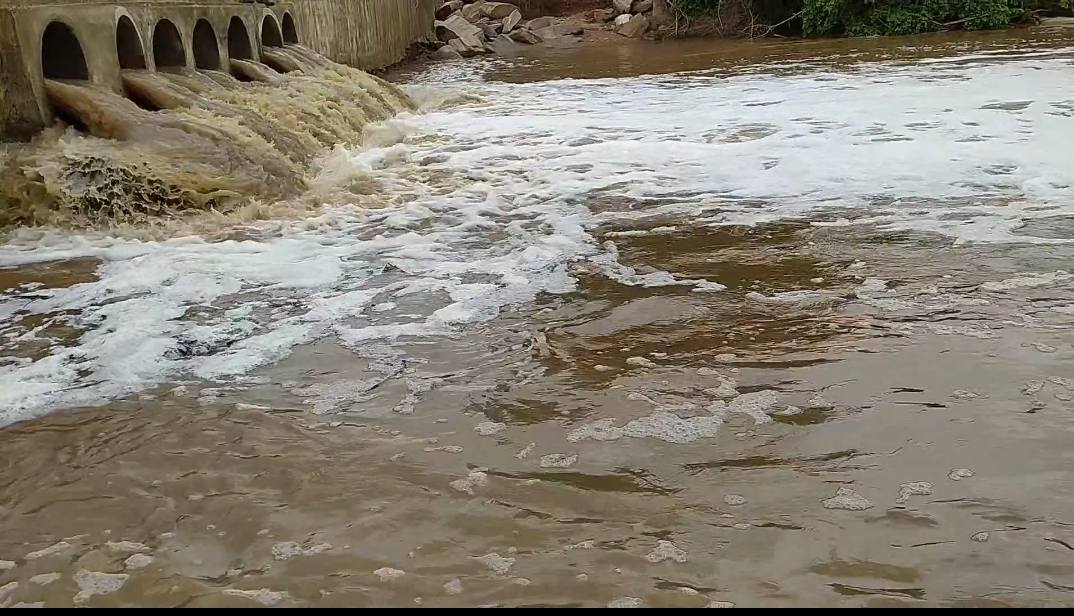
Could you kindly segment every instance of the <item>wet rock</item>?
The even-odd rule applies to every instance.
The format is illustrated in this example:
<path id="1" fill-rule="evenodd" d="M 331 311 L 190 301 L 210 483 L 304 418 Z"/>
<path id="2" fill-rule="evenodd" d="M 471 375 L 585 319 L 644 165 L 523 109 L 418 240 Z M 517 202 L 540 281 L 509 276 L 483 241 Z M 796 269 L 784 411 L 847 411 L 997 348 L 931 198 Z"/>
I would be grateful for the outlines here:
<path id="1" fill-rule="evenodd" d="M 911 496 L 920 495 L 931 495 L 933 492 L 933 484 L 926 482 L 908 482 L 900 485 L 899 495 L 895 502 L 900 504 L 908 502 Z"/>
<path id="2" fill-rule="evenodd" d="M 437 22 L 435 26 L 437 37 L 443 42 L 450 44 L 463 55 L 484 53 L 483 31 L 456 13 L 443 21 Z"/>
<path id="3" fill-rule="evenodd" d="M 450 40 L 447 46 L 455 52 L 460 57 L 471 57 L 478 55 L 484 51 L 483 45 L 480 49 L 476 47 L 469 45 L 460 38 Z"/>
<path id="4" fill-rule="evenodd" d="M 389 567 L 383 567 L 372 572 L 383 582 L 392 582 L 405 576 L 405 571 Z"/>
<path id="5" fill-rule="evenodd" d="M 83 569 L 74 574 L 73 578 L 80 590 L 74 597 L 74 603 L 79 604 L 87 601 L 94 596 L 114 593 L 123 587 L 129 579 L 129 574 L 111 574 L 100 572 L 92 572 Z"/>
<path id="6" fill-rule="evenodd" d="M 725 496 L 723 500 L 727 505 L 732 506 L 740 506 L 745 504 L 747 500 L 744 496 L 736 494 L 730 494 Z"/>
<path id="7" fill-rule="evenodd" d="M 532 45 L 540 44 L 543 40 L 529 29 L 516 29 L 509 34 L 509 36 L 514 42 Z"/>
<path id="8" fill-rule="evenodd" d="M 989 541 L 990 537 L 990 532 L 978 532 L 970 537 L 972 541 L 980 543 L 985 543 Z"/>
<path id="9" fill-rule="evenodd" d="M 496 39 L 501 34 L 502 28 L 502 24 L 498 23 L 491 24 L 481 24 L 480 27 L 486 40 L 491 41 Z"/>
<path id="10" fill-rule="evenodd" d="M 463 585 L 462 580 L 458 578 L 455 578 L 450 581 L 444 584 L 443 587 L 445 591 L 448 595 L 460 595 L 463 591 Z"/>
<path id="11" fill-rule="evenodd" d="M 640 608 L 644 605 L 640 598 L 632 597 L 621 597 L 607 603 L 607 608 Z"/>
<path id="12" fill-rule="evenodd" d="M 620 14 L 627 14 L 631 13 L 634 4 L 634 0 L 612 0 L 612 8 Z"/>
<path id="13" fill-rule="evenodd" d="M 475 432 L 482 436 L 493 436 L 502 432 L 507 428 L 506 424 L 494 422 L 490 422 L 483 422 L 474 427 Z"/>
<path id="14" fill-rule="evenodd" d="M 0 560 L 0 572 L 7 571 L 16 568 L 16 563 L 12 561 Z"/>
<path id="15" fill-rule="evenodd" d="M 517 9 L 502 19 L 501 23 L 502 27 L 502 32 L 506 34 L 514 30 L 522 21 L 522 15 Z"/>
<path id="16" fill-rule="evenodd" d="M 634 0 L 631 12 L 636 13 L 646 13 L 653 10 L 653 0 Z"/>
<path id="17" fill-rule="evenodd" d="M 731 602 L 723 601 L 711 601 L 704 607 L 709 608 L 735 608 L 735 604 Z"/>
<path id="18" fill-rule="evenodd" d="M 635 356 L 636 357 L 631 357 L 626 360 L 626 364 L 633 366 L 650 368 L 658 366 L 653 362 L 645 357 Z"/>
<path id="19" fill-rule="evenodd" d="M 513 13 L 518 12 L 518 9 L 515 5 L 503 2 L 486 2 L 480 5 L 485 16 L 491 19 L 500 20 L 507 17 Z"/>
<path id="20" fill-rule="evenodd" d="M 436 19 L 443 20 L 445 19 L 454 13 L 462 9 L 465 3 L 461 0 L 451 0 L 444 3 L 435 13 Z"/>
<path id="21" fill-rule="evenodd" d="M 574 465 L 578 459 L 578 455 L 554 454 L 549 454 L 540 458 L 540 468 L 568 468 Z"/>
<path id="22" fill-rule="evenodd" d="M 512 557 L 502 557 L 497 553 L 492 553 L 479 557 L 475 558 L 495 573 L 499 575 L 506 575 L 517 560 Z"/>
<path id="23" fill-rule="evenodd" d="M 541 17 L 530 20 L 525 24 L 525 28 L 534 31 L 553 26 L 556 22 L 555 18 L 548 16 Z"/>
<path id="24" fill-rule="evenodd" d="M 873 503 L 857 492 L 847 487 L 840 487 L 834 496 L 824 500 L 822 504 L 825 509 L 836 510 L 861 511 L 869 509 L 873 507 Z"/>
<path id="25" fill-rule="evenodd" d="M 460 12 L 462 17 L 471 22 L 474 22 L 485 16 L 483 9 L 483 3 L 470 3 L 463 6 Z"/>
<path id="26" fill-rule="evenodd" d="M 651 563 L 658 563 L 671 560 L 677 563 L 683 563 L 687 562 L 687 553 L 673 544 L 672 542 L 660 540 L 655 548 L 646 556 L 646 560 Z"/>

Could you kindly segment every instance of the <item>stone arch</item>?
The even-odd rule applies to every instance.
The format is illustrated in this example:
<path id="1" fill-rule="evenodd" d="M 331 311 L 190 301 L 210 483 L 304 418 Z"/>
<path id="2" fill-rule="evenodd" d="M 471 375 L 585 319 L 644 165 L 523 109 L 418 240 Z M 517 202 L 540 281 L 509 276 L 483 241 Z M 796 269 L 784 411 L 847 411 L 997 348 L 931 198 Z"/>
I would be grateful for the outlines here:
<path id="1" fill-rule="evenodd" d="M 275 18 L 272 14 L 266 14 L 262 20 L 261 29 L 261 42 L 264 47 L 282 47 L 284 43 L 282 34 L 279 26 Z"/>
<path id="2" fill-rule="evenodd" d="M 155 64 L 157 68 L 186 66 L 186 55 L 181 35 L 175 24 L 167 19 L 160 19 L 154 29 L 152 40 L 153 55 Z"/>
<path id="3" fill-rule="evenodd" d="M 42 73 L 45 79 L 63 79 L 90 80 L 90 75 L 88 65 L 80 42 L 73 29 L 63 21 L 51 21 L 42 33 L 41 62 Z"/>
<path id="4" fill-rule="evenodd" d="M 253 51 L 247 27 L 239 17 L 236 16 L 231 18 L 228 29 L 228 54 L 231 59 L 236 59 L 249 60 L 253 59 Z"/>
<path id="5" fill-rule="evenodd" d="M 116 47 L 119 63 L 121 69 L 143 69 L 147 68 L 142 40 L 131 18 L 125 15 L 121 15 L 117 23 L 116 32 Z"/>
<path id="6" fill-rule="evenodd" d="M 217 70 L 221 67 L 220 53 L 216 35 L 210 23 L 204 19 L 199 19 L 195 25 L 193 32 L 192 47 L 194 57 L 195 67 L 201 69 Z"/>
<path id="7" fill-rule="evenodd" d="M 285 12 L 282 19 L 282 32 L 283 42 L 286 44 L 296 44 L 300 42 L 294 20 L 292 16 L 289 12 Z"/>

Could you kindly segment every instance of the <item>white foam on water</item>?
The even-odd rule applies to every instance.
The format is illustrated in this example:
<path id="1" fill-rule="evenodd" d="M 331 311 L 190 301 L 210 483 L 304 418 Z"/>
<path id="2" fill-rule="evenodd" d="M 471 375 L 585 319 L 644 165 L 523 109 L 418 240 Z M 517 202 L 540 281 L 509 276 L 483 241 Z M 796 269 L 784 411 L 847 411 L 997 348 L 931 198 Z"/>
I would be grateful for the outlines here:
<path id="1" fill-rule="evenodd" d="M 492 553 L 479 557 L 474 558 L 482 563 L 492 571 L 499 575 L 504 575 L 508 573 L 510 569 L 514 566 L 516 559 L 512 557 L 503 557 L 496 553 Z"/>
<path id="2" fill-rule="evenodd" d="M 225 589 L 221 592 L 225 595 L 240 597 L 252 600 L 264 606 L 273 606 L 285 600 L 290 600 L 290 595 L 284 591 L 273 591 L 267 588 L 262 588 L 257 590 Z"/>
<path id="3" fill-rule="evenodd" d="M 663 540 L 659 540 L 657 546 L 646 556 L 646 560 L 651 563 L 658 563 L 670 560 L 677 563 L 684 563 L 688 560 L 686 551 L 679 548 L 671 542 Z"/>
<path id="4" fill-rule="evenodd" d="M 242 238 L 216 242 L 196 236 L 157 241 L 27 229 L 10 235 L 0 249 L 0 268 L 82 258 L 100 259 L 95 280 L 57 289 L 15 289 L 0 293 L 0 356 L 13 356 L 0 364 L 0 426 L 56 409 L 104 403 L 172 381 L 194 378 L 227 383 L 288 356 L 296 346 L 328 337 L 354 350 L 407 339 L 447 336 L 497 317 L 504 309 L 575 290 L 580 269 L 626 284 L 685 292 L 723 290 L 721 283 L 622 262 L 615 244 L 597 241 L 597 226 L 630 227 L 653 218 L 664 233 L 684 220 L 693 225 L 755 224 L 789 219 L 838 218 L 842 224 L 939 233 L 961 242 L 1071 242 L 1019 233 L 1028 222 L 1074 213 L 1074 170 L 1064 154 L 1074 139 L 1074 126 L 1052 107 L 1074 90 L 1068 59 L 1050 53 L 997 58 L 987 54 L 970 62 L 880 64 L 842 71 L 767 74 L 764 68 L 730 76 L 708 72 L 614 79 L 478 84 L 482 98 L 447 93 L 465 104 L 444 105 L 444 96 L 427 95 L 427 112 L 369 129 L 366 149 L 338 149 L 325 156 L 322 175 L 312 180 L 313 192 L 331 205 L 304 220 L 251 223 Z M 37 314 L 78 331 L 75 339 L 49 340 L 48 328 L 27 329 L 19 319 Z M 32 337 L 52 343 L 44 355 L 26 358 L 18 347 Z M 347 192 L 357 179 L 376 180 L 376 194 Z M 744 104 L 758 99 L 776 102 L 762 107 Z"/>
<path id="5" fill-rule="evenodd" d="M 113 593 L 121 589 L 131 577 L 127 574 L 113 574 L 80 570 L 72 577 L 80 589 L 73 599 L 75 604 L 83 603 L 94 596 Z"/>

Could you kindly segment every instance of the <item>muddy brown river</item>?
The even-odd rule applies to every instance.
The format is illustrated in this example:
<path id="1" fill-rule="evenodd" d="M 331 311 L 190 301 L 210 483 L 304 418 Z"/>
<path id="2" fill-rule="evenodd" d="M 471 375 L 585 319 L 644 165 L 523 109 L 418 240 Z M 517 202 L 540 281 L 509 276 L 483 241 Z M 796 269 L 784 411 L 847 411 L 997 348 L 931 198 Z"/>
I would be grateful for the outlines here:
<path id="1" fill-rule="evenodd" d="M 848 41 L 615 43 L 528 50 L 515 57 L 415 66 L 393 76 L 422 108 L 366 130 L 366 144 L 325 153 L 309 185 L 320 207 L 280 207 L 273 216 L 203 218 L 149 231 L 25 227 L 5 233 L 0 255 L 0 606 L 504 606 L 723 607 L 1066 606 L 1074 602 L 1074 117 L 1074 28 L 1055 26 L 1019 31 Z"/>

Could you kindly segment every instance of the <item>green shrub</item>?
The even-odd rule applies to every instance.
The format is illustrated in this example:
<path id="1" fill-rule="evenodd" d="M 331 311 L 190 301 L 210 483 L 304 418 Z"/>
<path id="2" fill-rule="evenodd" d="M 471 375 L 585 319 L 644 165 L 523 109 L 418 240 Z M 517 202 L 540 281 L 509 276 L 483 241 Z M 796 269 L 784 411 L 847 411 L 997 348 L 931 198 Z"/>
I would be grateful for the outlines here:
<path id="1" fill-rule="evenodd" d="M 951 28 L 961 28 L 970 30 L 1000 28 L 1028 19 L 1033 9 L 1041 8 L 1053 12 L 1069 11 L 1073 0 L 794 0 L 775 2 L 771 0 L 670 0 L 677 10 L 689 14 L 712 12 L 719 8 L 722 2 L 749 3 L 757 20 L 764 23 L 779 23 L 791 16 L 800 14 L 800 20 L 794 20 L 804 36 L 862 36 L 914 34 Z"/>

